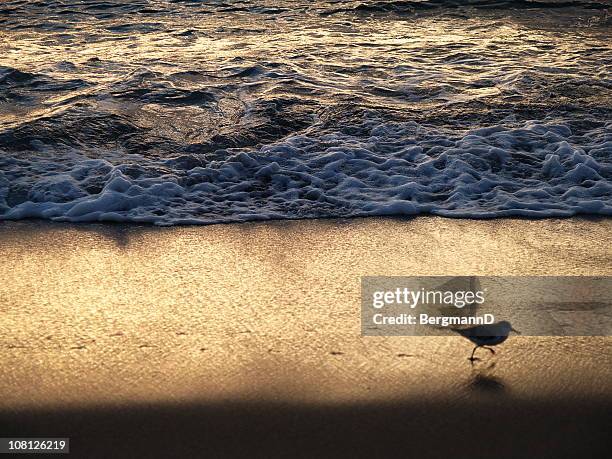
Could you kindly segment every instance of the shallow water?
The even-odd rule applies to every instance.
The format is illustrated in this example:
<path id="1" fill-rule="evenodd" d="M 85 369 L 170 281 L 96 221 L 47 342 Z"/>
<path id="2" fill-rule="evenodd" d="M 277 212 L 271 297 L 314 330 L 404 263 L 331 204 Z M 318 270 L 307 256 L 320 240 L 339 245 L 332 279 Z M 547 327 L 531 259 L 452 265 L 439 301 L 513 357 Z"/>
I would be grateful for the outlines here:
<path id="1" fill-rule="evenodd" d="M 40 1 L 3 1 L 0 14 L 0 220 L 36 217 L 72 221 L 145 221 L 159 224 L 204 223 L 261 219 L 430 213 L 439 215 L 478 218 L 519 215 L 544 217 L 586 214 L 612 215 L 612 47 L 609 43 L 612 21 L 607 2 L 451 1 L 135 1 Z"/>

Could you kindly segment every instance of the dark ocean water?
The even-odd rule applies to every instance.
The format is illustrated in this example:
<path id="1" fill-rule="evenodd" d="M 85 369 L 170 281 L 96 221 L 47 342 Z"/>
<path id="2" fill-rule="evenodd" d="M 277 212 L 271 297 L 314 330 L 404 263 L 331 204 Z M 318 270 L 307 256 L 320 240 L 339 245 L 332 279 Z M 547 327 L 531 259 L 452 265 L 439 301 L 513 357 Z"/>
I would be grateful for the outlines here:
<path id="1" fill-rule="evenodd" d="M 206 223 L 263 219 L 432 213 L 437 215 L 478 218 L 520 215 L 544 217 L 584 214 L 612 215 L 612 18 L 609 2 L 476 0 L 382 1 L 195 1 L 26 0 L 0 2 L 0 220 L 36 217 L 69 221 L 145 221 L 159 224 Z"/>

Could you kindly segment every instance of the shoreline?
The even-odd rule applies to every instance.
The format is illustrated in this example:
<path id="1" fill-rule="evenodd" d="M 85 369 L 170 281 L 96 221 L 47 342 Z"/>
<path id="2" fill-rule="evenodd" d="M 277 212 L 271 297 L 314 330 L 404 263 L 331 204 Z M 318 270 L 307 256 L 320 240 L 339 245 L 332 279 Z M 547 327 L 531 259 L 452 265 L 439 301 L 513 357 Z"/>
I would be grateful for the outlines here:
<path id="1" fill-rule="evenodd" d="M 300 218 L 296 217 L 268 218 L 245 220 L 209 222 L 187 222 L 171 224 L 158 224 L 154 222 L 142 221 L 67 221 L 33 217 L 13 219 L 0 219 L 0 225 L 20 223 L 46 225 L 44 224 L 84 227 L 100 225 L 109 226 L 120 226 L 158 228 L 180 228 L 222 226 L 268 224 L 296 223 L 314 221 L 323 222 L 328 221 L 343 222 L 371 220 L 411 221 L 417 219 L 438 219 L 456 221 L 471 221 L 475 222 L 492 221 L 553 221 L 601 221 L 612 220 L 612 215 L 585 212 L 571 215 L 518 215 L 496 216 L 479 216 L 441 215 L 429 213 L 407 214 L 392 214 L 370 215 L 309 217 Z"/>

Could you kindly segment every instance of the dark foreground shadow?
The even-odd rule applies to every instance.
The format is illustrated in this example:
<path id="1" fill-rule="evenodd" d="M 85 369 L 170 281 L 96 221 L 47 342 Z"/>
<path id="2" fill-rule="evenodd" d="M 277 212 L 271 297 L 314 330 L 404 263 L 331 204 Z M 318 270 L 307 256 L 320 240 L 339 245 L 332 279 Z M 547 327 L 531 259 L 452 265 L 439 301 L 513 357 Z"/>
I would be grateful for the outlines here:
<path id="1" fill-rule="evenodd" d="M 303 405 L 277 402 L 228 402 L 176 405 L 165 404 L 9 412 L 0 411 L 0 431 L 3 437 L 20 436 L 71 437 L 71 457 L 96 458 L 170 458 L 213 457 L 224 458 L 254 457 L 353 458 L 405 457 L 410 458 L 553 458 L 602 457 L 606 455 L 612 418 L 612 400 L 566 401 L 525 400 L 502 397 L 473 400 L 469 396 L 435 402 L 406 401 L 355 405 Z"/>

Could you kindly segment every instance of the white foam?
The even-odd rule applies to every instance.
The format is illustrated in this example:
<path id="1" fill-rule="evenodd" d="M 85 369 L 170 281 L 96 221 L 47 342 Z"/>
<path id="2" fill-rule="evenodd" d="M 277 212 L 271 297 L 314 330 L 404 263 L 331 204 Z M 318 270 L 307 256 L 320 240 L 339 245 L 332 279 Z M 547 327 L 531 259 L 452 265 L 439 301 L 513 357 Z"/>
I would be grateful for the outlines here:
<path id="1" fill-rule="evenodd" d="M 0 219 L 42 218 L 70 222 L 93 221 L 148 222 L 162 225 L 212 223 L 234 221 L 341 216 L 433 214 L 452 217 L 481 218 L 516 216 L 547 217 L 587 214 L 612 215 L 612 136 L 610 126 L 581 136 L 573 136 L 567 124 L 530 122 L 514 127 L 499 125 L 456 134 L 428 129 L 415 123 L 385 123 L 367 120 L 371 136 L 359 137 L 338 133 L 315 137 L 295 136 L 257 150 L 226 152 L 226 159 L 206 162 L 206 156 L 198 156 L 194 164 L 205 162 L 206 167 L 180 168 L 175 158 L 163 160 L 134 155 L 123 157 L 118 153 L 106 152 L 104 159 L 92 160 L 77 152 L 49 157 L 12 158 L 6 151 L 0 154 L 4 171 L 0 173 Z M 28 190 L 21 202 L 12 196 L 16 188 Z"/>

